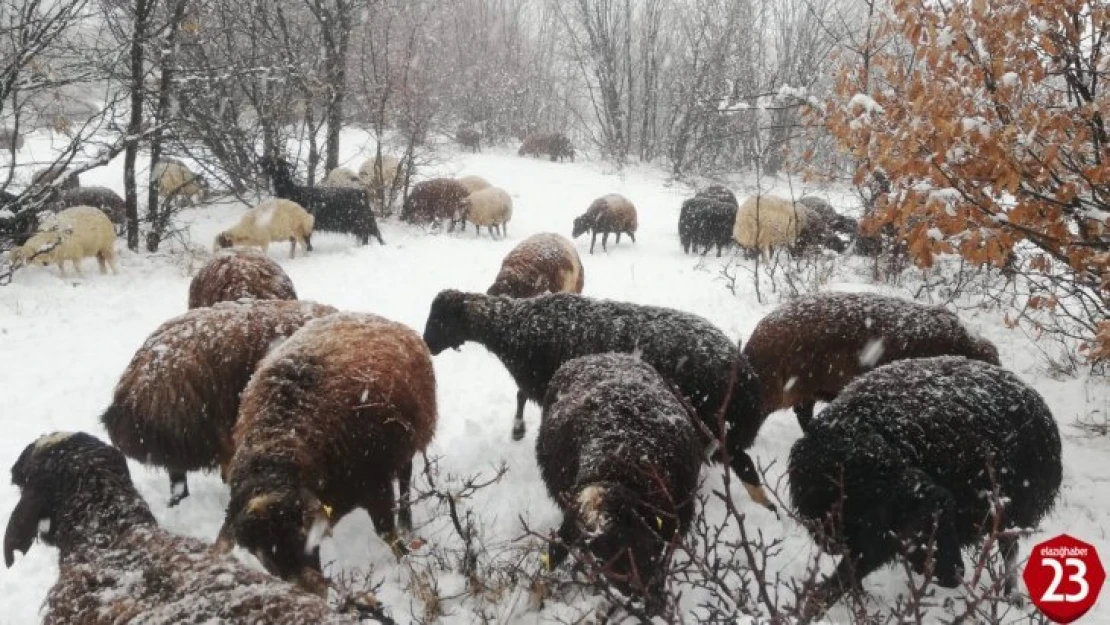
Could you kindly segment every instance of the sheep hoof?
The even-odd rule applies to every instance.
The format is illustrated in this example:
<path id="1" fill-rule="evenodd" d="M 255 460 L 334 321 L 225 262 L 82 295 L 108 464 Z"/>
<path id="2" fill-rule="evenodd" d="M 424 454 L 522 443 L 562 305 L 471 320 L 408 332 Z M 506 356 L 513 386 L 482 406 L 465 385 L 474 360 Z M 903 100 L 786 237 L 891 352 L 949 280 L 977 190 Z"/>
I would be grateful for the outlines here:
<path id="1" fill-rule="evenodd" d="M 175 507 L 182 501 L 190 495 L 187 490 L 182 493 L 175 494 L 168 500 L 167 505 L 169 507 Z"/>
<path id="2" fill-rule="evenodd" d="M 524 437 L 525 433 L 525 427 L 523 423 L 514 426 L 512 432 L 512 440 L 517 442 L 521 441 Z"/>

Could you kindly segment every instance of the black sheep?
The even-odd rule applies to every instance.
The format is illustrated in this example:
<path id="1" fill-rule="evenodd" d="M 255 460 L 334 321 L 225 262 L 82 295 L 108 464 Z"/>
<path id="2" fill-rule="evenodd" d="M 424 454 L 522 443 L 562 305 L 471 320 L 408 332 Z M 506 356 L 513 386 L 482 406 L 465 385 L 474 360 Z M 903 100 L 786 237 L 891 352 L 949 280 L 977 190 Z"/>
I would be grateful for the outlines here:
<path id="1" fill-rule="evenodd" d="M 291 164 L 280 157 L 263 157 L 259 162 L 261 169 L 271 177 L 276 197 L 296 202 L 315 217 L 315 230 L 349 233 L 356 235 L 360 244 L 366 245 L 372 235 L 381 244 L 385 245 L 373 214 L 367 193 L 362 189 L 334 187 L 310 187 L 298 185 L 294 182 Z"/>
<path id="2" fill-rule="evenodd" d="M 734 196 L 731 203 L 716 197 L 699 193 L 693 198 L 684 201 L 681 208 L 678 226 L 680 240 L 685 254 L 693 250 L 696 254 L 700 245 L 704 247 L 703 255 L 716 245 L 717 257 L 721 256 L 722 249 L 732 244 L 732 231 L 738 209 Z"/>
<path id="3" fill-rule="evenodd" d="M 86 433 L 52 433 L 27 446 L 11 469 L 13 483 L 21 489 L 21 497 L 11 515 L 4 538 L 5 564 L 12 567 L 15 551 L 27 552 L 40 530 L 44 541 L 59 548 L 59 578 L 48 594 L 43 622 L 48 625 L 80 623 L 90 625 L 131 623 L 166 624 L 187 622 L 358 623 L 358 618 L 333 613 L 323 599 L 246 566 L 230 555 L 219 556 L 200 540 L 171 534 L 160 528 L 148 506 L 135 488 L 121 452 Z"/>
<path id="4" fill-rule="evenodd" d="M 565 513 L 555 542 L 551 545 L 549 565 L 555 567 L 565 559 L 569 547 L 582 545 L 597 561 L 615 586 L 626 592 L 647 590 L 647 597 L 660 598 L 665 575 L 664 551 L 674 535 L 684 535 L 691 524 L 701 462 L 701 449 L 693 418 L 656 370 L 634 355 L 609 353 L 578 357 L 563 364 L 552 378 L 543 401 L 543 415 L 536 443 L 537 459 L 547 491 Z"/>
<path id="5" fill-rule="evenodd" d="M 790 452 L 789 470 L 792 505 L 825 550 L 844 554 L 835 574 L 823 583 L 815 601 L 829 605 L 873 571 L 891 561 L 903 548 L 903 540 L 912 542 L 907 553 L 916 572 L 925 572 L 926 552 L 921 547 L 935 531 L 935 577 L 941 586 L 956 587 L 963 577 L 960 547 L 972 544 L 991 530 L 996 506 L 1000 507 L 1000 528 L 1033 527 L 1052 507 L 1061 482 L 1061 444 L 1056 422 L 1042 397 L 1008 370 L 992 364 L 956 356 L 901 360 L 872 370 L 851 382 L 814 422 Z M 997 539 L 1007 564 L 1006 591 L 1014 590 L 1017 536 L 1002 535 Z M 983 495 L 997 490 L 999 499 Z"/>
<path id="6" fill-rule="evenodd" d="M 609 352 L 638 353 L 684 395 L 714 434 L 718 435 L 717 415 L 729 391 L 731 374 L 735 366 L 736 378 L 724 418 L 728 425 L 727 448 L 732 466 L 754 500 L 771 509 L 754 463 L 745 450 L 751 446 L 762 423 L 758 383 L 751 368 L 736 346 L 723 332 L 701 317 L 672 309 L 596 299 L 565 293 L 547 294 L 525 300 L 448 290 L 440 292 L 432 303 L 423 338 L 433 354 L 476 340 L 501 360 L 519 386 L 513 432 L 514 441 L 524 436 L 523 408 L 527 400 L 542 402 L 553 374 L 567 361 L 585 355 Z"/>

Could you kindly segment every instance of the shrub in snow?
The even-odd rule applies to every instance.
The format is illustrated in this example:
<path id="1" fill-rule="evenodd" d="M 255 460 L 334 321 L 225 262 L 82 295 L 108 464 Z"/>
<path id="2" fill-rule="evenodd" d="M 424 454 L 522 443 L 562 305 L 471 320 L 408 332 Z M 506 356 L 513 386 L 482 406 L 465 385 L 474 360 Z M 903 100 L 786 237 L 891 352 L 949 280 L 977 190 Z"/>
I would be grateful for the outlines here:
<path id="1" fill-rule="evenodd" d="M 235 226 L 218 234 L 215 238 L 213 246 L 214 250 L 236 246 L 257 246 L 265 252 L 271 242 L 287 240 L 291 243 L 290 258 L 294 258 L 297 242 L 307 252 L 312 250 L 311 239 L 315 221 L 314 217 L 300 205 L 293 201 L 277 198 L 269 198 L 246 212 Z"/>
<path id="2" fill-rule="evenodd" d="M 616 233 L 616 242 L 619 243 L 621 234 L 626 233 L 635 243 L 635 233 L 638 227 L 636 209 L 630 200 L 619 194 L 607 194 L 591 203 L 586 212 L 573 220 L 572 237 L 576 238 L 586 232 L 592 233 L 590 251 L 592 255 L 598 233 L 602 234 L 603 251 L 607 251 L 607 238 L 610 233 Z"/>
<path id="3" fill-rule="evenodd" d="M 503 260 L 499 273 L 487 291 L 488 295 L 503 295 L 513 297 L 531 297 L 551 292 L 581 293 L 584 285 L 584 271 L 578 254 L 571 241 L 556 233 L 539 233 L 529 237 L 512 249 Z"/>

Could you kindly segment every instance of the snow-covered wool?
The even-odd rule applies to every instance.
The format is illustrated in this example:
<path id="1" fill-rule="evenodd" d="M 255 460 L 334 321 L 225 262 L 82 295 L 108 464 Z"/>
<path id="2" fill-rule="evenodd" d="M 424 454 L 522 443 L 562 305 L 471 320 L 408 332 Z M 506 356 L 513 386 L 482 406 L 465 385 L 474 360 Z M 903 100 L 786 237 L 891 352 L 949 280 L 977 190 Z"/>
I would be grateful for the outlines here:
<path id="1" fill-rule="evenodd" d="M 297 296 L 292 281 L 279 264 L 257 249 L 249 248 L 234 248 L 217 252 L 199 270 L 190 283 L 187 308 L 207 307 L 223 301 L 236 301 L 244 298 L 268 300 L 296 300 Z"/>
<path id="2" fill-rule="evenodd" d="M 295 184 L 290 163 L 284 159 L 270 156 L 260 159 L 260 167 L 271 177 L 276 196 L 297 203 L 314 217 L 314 229 L 319 230 L 354 234 L 362 245 L 367 244 L 372 235 L 384 246 L 366 191 L 359 189 L 316 187 L 308 187 Z"/>
<path id="3" fill-rule="evenodd" d="M 762 196 L 751 196 L 739 207 L 733 229 L 733 238 L 742 247 L 751 252 L 761 251 L 766 254 L 774 247 L 794 245 L 800 232 L 805 228 L 810 212 L 804 205 L 797 205 L 790 201 L 777 196 L 766 195 Z"/>
<path id="4" fill-rule="evenodd" d="M 487 291 L 488 295 L 504 295 L 514 297 L 530 297 L 549 292 L 581 293 L 584 285 L 584 271 L 578 254 L 571 241 L 556 233 L 539 233 L 529 237 L 512 249 L 502 262 L 501 268 L 494 281 Z"/>
<path id="5" fill-rule="evenodd" d="M 647 596 L 660 597 L 665 574 L 664 550 L 675 534 L 685 535 L 693 516 L 701 462 L 701 446 L 693 419 L 657 371 L 634 355 L 608 353 L 573 358 L 561 366 L 551 380 L 543 400 L 543 415 L 536 442 L 537 463 L 548 492 L 565 513 L 555 542 L 551 544 L 549 565 L 555 567 L 565 559 L 569 547 L 583 547 L 600 563 L 614 585 L 625 591 L 647 590 Z"/>
<path id="6" fill-rule="evenodd" d="M 616 233 L 616 242 L 619 243 L 621 234 L 626 232 L 635 243 L 635 232 L 638 226 L 636 209 L 630 200 L 619 194 L 608 194 L 595 200 L 583 215 L 575 218 L 573 222 L 572 237 L 576 238 L 587 231 L 592 233 L 590 251 L 592 255 L 598 233 L 602 234 L 603 251 L 607 251 L 607 238 L 610 233 Z"/>
<path id="7" fill-rule="evenodd" d="M 12 567 L 15 551 L 28 551 L 41 525 L 48 525 L 41 539 L 59 548 L 59 577 L 46 598 L 45 625 L 118 625 L 129 623 L 168 625 L 187 622 L 256 623 L 292 624 L 297 623 L 359 623 L 357 617 L 333 613 L 324 600 L 244 565 L 232 556 L 213 554 L 210 546 L 194 538 L 175 535 L 161 529 L 133 484 L 124 456 L 90 434 L 57 432 L 42 437 L 25 448 L 11 469 L 13 484 L 19 487 L 22 495 L 8 522 L 4 545 L 6 565 Z"/>
<path id="8" fill-rule="evenodd" d="M 358 175 L 348 168 L 344 167 L 336 167 L 330 171 L 321 183 L 321 187 L 355 188 L 360 189 L 364 187 Z"/>
<path id="9" fill-rule="evenodd" d="M 734 194 L 724 186 L 714 185 L 697 192 L 696 196 L 683 202 L 680 212 L 678 227 L 680 241 L 683 247 L 684 253 L 697 252 L 699 246 L 704 246 L 703 255 L 707 253 L 713 245 L 717 247 L 717 257 L 721 255 L 722 249 L 732 244 L 732 230 L 738 208 L 738 204 Z"/>
<path id="10" fill-rule="evenodd" d="M 802 429 L 809 427 L 816 401 L 831 401 L 852 380 L 865 371 L 897 360 L 955 354 L 999 365 L 998 349 L 988 340 L 975 335 L 965 327 L 954 313 L 940 306 L 925 305 L 899 298 L 872 293 L 825 292 L 801 296 L 784 304 L 759 321 L 743 350 L 759 379 L 764 415 L 793 405 Z"/>
<path id="11" fill-rule="evenodd" d="M 826 248 L 838 253 L 843 253 L 848 246 L 843 237 L 850 240 L 856 236 L 858 225 L 855 219 L 838 214 L 832 206 L 823 199 L 815 196 L 806 196 L 795 202 L 805 206 L 809 211 L 806 221 L 798 235 L 794 252 Z"/>
<path id="12" fill-rule="evenodd" d="M 207 192 L 207 184 L 204 178 L 193 172 L 184 164 L 176 160 L 161 160 L 154 165 L 153 174 L 158 190 L 159 197 L 169 198 L 181 205 L 193 205 L 194 199 L 202 201 Z"/>
<path id="13" fill-rule="evenodd" d="M 575 151 L 571 142 L 567 137 L 558 133 L 553 134 L 534 134 L 526 137 L 518 151 L 518 156 L 537 156 L 548 155 L 551 161 L 562 160 L 568 157 L 573 163 L 575 156 Z"/>
<path id="14" fill-rule="evenodd" d="M 464 147 L 469 148 L 474 152 L 480 152 L 481 133 L 474 129 L 470 128 L 459 128 L 456 133 L 456 141 Z"/>
<path id="15" fill-rule="evenodd" d="M 254 554 L 270 572 L 315 591 L 323 590 L 318 544 L 333 524 L 358 506 L 368 510 L 376 531 L 399 554 L 405 551 L 395 529 L 393 478 L 399 479 L 400 502 L 397 524 L 403 530 L 411 530 L 410 489 L 413 456 L 425 449 L 434 435 L 437 419 L 436 384 L 431 356 L 419 335 L 404 325 L 371 314 L 340 313 L 310 322 L 264 359 L 244 391 L 234 435 L 236 450 L 229 467 L 230 500 L 219 543 L 226 548 L 233 541 Z"/>
<path id="16" fill-rule="evenodd" d="M 146 464 L 168 469 L 171 487 L 170 505 L 175 505 L 189 495 L 186 472 L 226 467 L 232 455 L 232 429 L 236 421 L 242 392 L 258 364 L 277 342 L 285 339 L 310 320 L 336 312 L 334 308 L 306 301 L 246 300 L 238 302 L 222 302 L 210 307 L 197 308 L 161 324 L 136 352 L 115 386 L 112 403 L 100 418 L 112 442 L 128 456 Z"/>
<path id="17" fill-rule="evenodd" d="M 116 227 L 117 234 L 122 233 L 126 223 L 126 201 L 114 191 L 106 187 L 98 186 L 85 186 L 62 191 L 59 195 L 54 207 L 58 210 L 76 206 L 91 206 L 99 209 L 105 213 Z"/>
<path id="18" fill-rule="evenodd" d="M 401 220 L 413 223 L 439 223 L 444 219 L 450 220 L 450 230 L 454 229 L 456 221 L 462 216 L 464 208 L 463 203 L 470 191 L 458 181 L 450 178 L 436 178 L 415 184 L 402 205 Z"/>
<path id="19" fill-rule="evenodd" d="M 466 222 L 474 223 L 476 230 L 476 235 L 480 235 L 480 227 L 486 226 L 492 238 L 495 227 L 499 236 L 507 235 L 507 223 L 512 217 L 512 209 L 513 205 L 511 196 L 503 189 L 491 186 L 471 193 L 463 200 L 461 216 L 464 230 Z"/>
<path id="20" fill-rule="evenodd" d="M 485 178 L 477 175 L 469 175 L 456 179 L 470 193 L 492 186 Z"/>
<path id="21" fill-rule="evenodd" d="M 728 395 L 733 367 L 737 375 L 724 416 L 728 429 L 726 444 L 731 464 L 755 501 L 771 508 L 751 457 L 747 453 L 764 419 L 760 411 L 759 387 L 756 377 L 734 343 L 724 333 L 702 317 L 672 309 L 584 297 L 576 294 L 557 293 L 522 299 L 444 290 L 433 300 L 423 337 L 434 355 L 471 341 L 481 344 L 500 360 L 519 387 L 512 435 L 515 441 L 524 437 L 523 409 L 527 400 L 542 401 L 552 377 L 561 365 L 575 357 L 608 352 L 637 353 L 685 396 L 714 435 L 719 436 L 718 414 Z"/>
<path id="22" fill-rule="evenodd" d="M 822 221 L 827 228 L 834 232 L 855 238 L 858 230 L 858 221 L 848 216 L 838 213 L 832 205 L 824 199 L 816 196 L 805 196 L 796 201 L 810 209 L 813 219 Z"/>
<path id="23" fill-rule="evenodd" d="M 261 248 L 264 253 L 271 242 L 287 240 L 291 243 L 290 258 L 294 258 L 298 241 L 307 253 L 312 251 L 311 238 L 315 221 L 315 217 L 297 203 L 289 200 L 278 198 L 269 198 L 246 212 L 235 226 L 218 234 L 215 238 L 213 246 L 214 250 L 236 246 L 255 246 Z"/>
<path id="24" fill-rule="evenodd" d="M 995 365 L 954 355 L 894 362 L 854 379 L 792 448 L 788 467 L 792 505 L 824 550 L 844 555 L 835 574 L 824 583 L 817 600 L 828 606 L 872 572 L 904 552 L 918 574 L 924 572 L 927 559 L 925 546 L 935 530 L 934 574 L 939 585 L 955 588 L 964 577 L 960 551 L 991 531 L 996 512 L 1001 529 L 1034 527 L 1053 506 L 1062 479 L 1061 443 L 1056 423 L 1043 398 L 1014 374 Z M 1014 591 L 1017 536 L 999 535 L 999 545 L 1007 563 L 1006 592 Z"/>
<path id="25" fill-rule="evenodd" d="M 9 261 L 17 266 L 27 262 L 40 265 L 57 264 L 62 277 L 66 276 L 64 266 L 66 261 L 70 262 L 79 276 L 83 275 L 80 268 L 81 260 L 87 257 L 96 257 L 102 275 L 110 267 L 113 274 L 118 273 L 115 260 L 115 229 L 109 218 L 99 209 L 89 206 L 78 206 L 66 209 L 43 220 L 39 232 L 33 235 L 20 247 L 9 251 Z"/>
<path id="26" fill-rule="evenodd" d="M 78 174 L 74 173 L 68 173 L 66 168 L 58 164 L 56 164 L 36 170 L 32 176 L 30 186 L 49 185 L 56 184 L 56 188 L 60 190 L 66 190 L 80 187 L 80 179 Z M 56 182 L 60 178 L 62 182 Z"/>

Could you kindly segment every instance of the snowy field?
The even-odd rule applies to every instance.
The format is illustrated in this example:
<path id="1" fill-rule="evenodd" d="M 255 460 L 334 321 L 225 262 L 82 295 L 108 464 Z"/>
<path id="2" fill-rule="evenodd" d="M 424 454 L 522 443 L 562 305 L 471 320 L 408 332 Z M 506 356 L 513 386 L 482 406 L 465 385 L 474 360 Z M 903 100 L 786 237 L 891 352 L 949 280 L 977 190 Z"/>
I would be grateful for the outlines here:
<path id="1" fill-rule="evenodd" d="M 618 191 L 637 204 L 640 224 L 636 243 L 622 242 L 590 256 L 588 236 L 575 241 L 585 268 L 585 295 L 674 307 L 704 316 L 733 338 L 747 337 L 759 319 L 776 305 L 776 295 L 759 304 L 744 271 L 735 296 L 719 278 L 720 261 L 683 255 L 675 232 L 680 202 L 693 193 L 688 185 L 669 182 L 662 170 L 637 165 L 621 170 L 595 162 L 559 163 L 520 157 L 506 147 L 475 155 L 443 148 L 436 169 L 421 176 L 479 174 L 513 195 L 514 214 L 505 240 L 491 240 L 487 233 L 431 233 L 390 219 L 379 222 L 387 245 L 356 246 L 352 237 L 323 232 L 314 236 L 315 252 L 290 261 L 286 244 L 273 244 L 269 253 L 290 275 L 301 298 L 392 318 L 422 332 L 431 300 L 444 287 L 484 292 L 496 274 L 502 257 L 525 236 L 547 230 L 570 236 L 571 220 L 602 194 Z M 6 521 L 19 492 L 7 483 L 7 470 L 27 443 L 53 430 L 84 430 L 106 439 L 99 420 L 118 377 L 146 336 L 164 321 L 185 311 L 189 276 L 204 259 L 175 251 L 154 255 L 129 253 L 120 241 L 120 276 L 100 275 L 92 258 L 84 261 L 85 278 L 60 279 L 55 267 L 20 270 L 10 286 L 0 288 L 0 352 L 6 360 L 0 390 L 3 436 L 0 440 L 0 519 Z M 502 461 L 509 467 L 503 479 L 462 503 L 477 514 L 483 543 L 503 547 L 524 534 L 518 516 L 543 533 L 555 528 L 561 516 L 544 491 L 533 454 L 539 410 L 531 403 L 525 412 L 529 435 L 519 444 L 509 440 L 516 388 L 500 363 L 476 343 L 435 357 L 440 424 L 428 455 L 438 457 L 441 486 L 468 475 L 491 475 Z M 1056 508 L 1033 539 L 1022 542 L 1024 560 L 1034 542 L 1065 532 L 1096 545 L 1110 564 L 1110 464 L 1107 438 L 1089 438 L 1071 425 L 1084 413 L 1109 410 L 1106 387 L 1088 379 L 1050 379 L 1036 359 L 1036 350 L 1025 334 L 1004 328 L 999 310 L 962 315 L 969 325 L 998 344 L 1003 363 L 1042 392 L 1057 417 L 1064 441 L 1064 483 Z M 400 623 L 423 614 L 423 604 L 412 596 L 409 567 L 397 564 L 361 509 L 343 519 L 321 553 L 328 573 L 371 571 L 372 579 L 383 582 L 379 597 Z M 167 474 L 131 462 L 132 475 L 161 523 L 172 531 L 213 541 L 222 521 L 228 493 L 217 475 L 190 475 L 192 495 L 176 508 L 167 508 Z M 0 572 L 0 623 L 33 624 L 57 571 L 56 550 L 37 544 L 10 569 Z M 444 599 L 445 622 L 549 622 L 556 619 L 574 620 L 589 599 L 549 600 L 543 611 L 534 609 L 526 587 L 511 588 L 490 605 L 470 598 Z M 772 571 L 787 577 L 801 574 L 816 549 L 802 527 L 754 505 L 741 491 L 735 502 L 748 516 L 749 529 L 785 540 Z M 770 416 L 752 450 L 757 462 L 769 466 L 773 485 L 800 430 L 791 411 Z M 190 210 L 184 215 L 193 245 L 207 253 L 216 232 L 233 224 L 247 207 L 225 202 Z M 878 571 L 865 582 L 874 611 L 893 603 L 907 585 L 901 566 Z M 413 507 L 419 535 L 430 546 L 453 539 L 450 525 L 428 501 Z M 83 185 L 107 185 L 122 193 L 121 158 L 108 166 L 82 175 Z M 827 289 L 868 290 L 861 269 L 846 263 Z M 461 595 L 463 580 L 442 572 L 438 581 L 441 597 Z M 1104 598 L 1082 622 L 1110 622 L 1110 600 Z M 357 167 L 365 157 L 353 149 L 365 145 L 350 134 L 343 141 L 351 150 L 348 166 Z M 856 210 L 848 193 L 825 193 L 841 210 Z M 705 469 L 706 489 L 720 487 L 719 467 Z M 26 150 L 49 151 L 47 141 L 31 139 Z M 763 185 L 785 194 L 786 180 Z M 838 606 L 828 618 L 841 621 L 847 614 Z M 693 610 L 698 596 L 690 593 L 683 606 Z M 940 590 L 937 603 L 960 592 Z M 785 498 L 785 480 L 776 489 Z M 738 197 L 752 190 L 736 187 Z"/>

